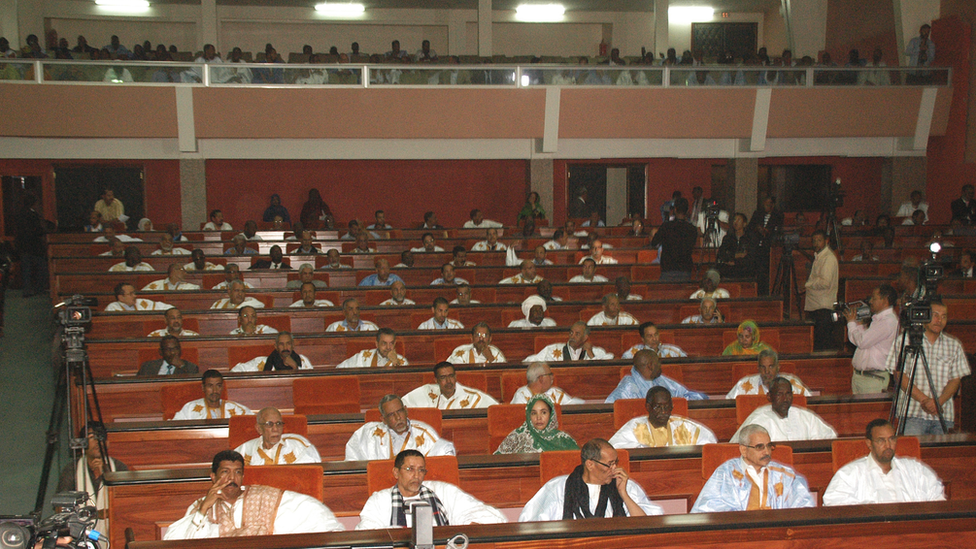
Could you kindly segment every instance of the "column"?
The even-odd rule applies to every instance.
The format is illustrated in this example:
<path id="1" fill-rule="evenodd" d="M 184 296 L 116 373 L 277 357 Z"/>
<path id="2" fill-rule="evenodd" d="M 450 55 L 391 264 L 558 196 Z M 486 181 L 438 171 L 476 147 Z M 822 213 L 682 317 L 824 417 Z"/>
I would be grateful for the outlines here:
<path id="1" fill-rule="evenodd" d="M 18 23 L 18 17 L 17 0 L 0 0 L 0 36 L 6 37 L 10 44 L 11 49 L 16 50 L 20 48 L 20 35 Z"/>
<path id="2" fill-rule="evenodd" d="M 205 167 L 205 160 L 198 158 L 192 159 L 180 159 L 181 202 L 182 226 L 185 230 L 195 230 L 199 228 L 201 222 L 208 219 Z"/>
<path id="3" fill-rule="evenodd" d="M 901 203 L 908 200 L 912 190 L 921 190 L 926 201 L 932 204 L 933 200 L 950 200 L 956 198 L 956 195 L 949 198 L 929 196 L 926 191 L 927 181 L 927 157 L 892 157 L 891 162 L 891 169 L 890 186 L 886 188 L 888 181 L 883 180 L 878 212 L 889 212 L 892 216 L 896 213 Z"/>
<path id="4" fill-rule="evenodd" d="M 218 43 L 216 4 L 216 0 L 201 0 L 200 7 L 201 13 L 199 31 L 199 41 L 201 50 L 204 43 L 214 44 L 217 51 L 222 53 L 224 59 L 228 58 L 230 45 L 227 45 L 227 51 L 223 51 L 223 45 Z"/>
<path id="5" fill-rule="evenodd" d="M 654 0 L 654 47 L 655 59 L 661 53 L 666 53 L 669 46 L 669 22 L 668 11 L 670 0 Z"/>
<path id="6" fill-rule="evenodd" d="M 553 176 L 553 160 L 550 158 L 537 158 L 529 160 L 530 182 L 530 190 L 538 193 L 540 197 L 540 203 L 544 209 L 552 225 L 554 217 Z"/>
<path id="7" fill-rule="evenodd" d="M 606 197 L 606 217 L 605 221 L 607 226 L 611 226 L 611 219 L 615 224 L 628 215 L 627 209 L 628 187 L 627 175 L 628 171 L 627 168 L 607 168 L 607 174 Z"/>
<path id="8" fill-rule="evenodd" d="M 493 55 L 492 34 L 492 4 L 491 0 L 479 0 L 478 7 L 478 55 L 484 57 L 489 57 Z"/>
<path id="9" fill-rule="evenodd" d="M 788 41 L 793 50 L 794 60 L 806 55 L 816 58 L 819 51 L 823 50 L 825 46 L 828 0 L 783 0 L 789 19 L 786 24 L 789 34 Z M 779 52 L 770 52 L 770 56 Z"/>

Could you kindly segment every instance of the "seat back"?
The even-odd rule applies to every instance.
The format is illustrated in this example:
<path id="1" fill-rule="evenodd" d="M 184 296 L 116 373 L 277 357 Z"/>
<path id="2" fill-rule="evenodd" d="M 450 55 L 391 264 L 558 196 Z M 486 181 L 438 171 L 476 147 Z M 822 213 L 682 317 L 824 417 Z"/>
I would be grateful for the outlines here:
<path id="1" fill-rule="evenodd" d="M 737 424 L 741 426 L 751 413 L 756 409 L 770 403 L 766 395 L 738 395 L 736 398 L 736 412 Z M 794 394 L 793 397 L 792 406 L 807 407 L 807 401 L 806 396 Z"/>
<path id="2" fill-rule="evenodd" d="M 510 402 L 519 388 L 527 384 L 526 374 L 523 372 L 503 372 L 501 381 L 502 403 L 506 403 Z"/>
<path id="3" fill-rule="evenodd" d="M 499 404 L 488 407 L 487 414 L 489 441 L 489 448 L 493 453 L 500 444 L 512 431 L 525 423 L 526 404 Z M 561 406 L 555 405 L 557 421 L 560 425 L 562 421 Z"/>
<path id="4" fill-rule="evenodd" d="M 240 363 L 246 362 L 255 358 L 260 357 L 266 358 L 275 349 L 272 342 L 261 341 L 256 344 L 241 346 L 234 345 L 227 348 L 228 358 L 228 366 L 231 368 Z"/>
<path id="5" fill-rule="evenodd" d="M 739 448 L 739 444 L 729 443 L 721 443 L 717 444 L 707 444 L 702 447 L 702 479 L 704 483 L 711 477 L 717 467 L 728 460 L 742 456 Z M 777 445 L 772 454 L 773 460 L 791 467 L 793 466 L 793 452 L 791 446 L 781 445 Z"/>
<path id="6" fill-rule="evenodd" d="M 423 422 L 430 426 L 439 434 L 442 432 L 443 419 L 441 410 L 434 408 L 425 408 L 413 407 L 408 410 L 408 415 L 411 419 Z M 372 407 L 365 412 L 365 422 L 382 422 L 382 417 L 378 407 Z"/>
<path id="7" fill-rule="evenodd" d="M 142 348 L 138 350 L 139 364 L 140 365 L 145 362 L 162 358 L 161 357 L 158 347 L 153 347 L 149 348 Z M 198 364 L 198 349 L 194 347 L 186 347 L 181 343 L 181 358 L 186 361 L 196 364 Z"/>
<path id="8" fill-rule="evenodd" d="M 429 456 L 424 459 L 427 472 L 425 480 L 441 481 L 459 486 L 459 476 L 458 465 L 456 456 Z M 393 474 L 394 460 L 376 460 L 367 463 L 367 486 L 369 494 L 396 485 L 396 479 Z"/>
<path id="9" fill-rule="evenodd" d="M 832 441 L 832 464 L 834 473 L 848 463 L 852 461 L 868 455 L 869 449 L 865 439 L 845 439 Z M 897 439 L 895 452 L 897 456 L 914 458 L 920 461 L 920 444 L 917 437 L 907 436 L 902 436 Z"/>
<path id="10" fill-rule="evenodd" d="M 544 452 L 540 454 L 540 483 L 544 484 L 554 477 L 570 474 L 575 468 L 581 464 L 580 450 L 566 450 L 564 451 L 554 451 Z M 624 449 L 617 449 L 618 461 L 618 466 L 629 474 L 630 472 L 628 451 Z"/>
<path id="11" fill-rule="evenodd" d="M 434 340 L 434 358 L 439 361 L 444 361 L 448 359 L 453 351 L 457 347 L 471 342 L 470 336 L 464 335 L 449 335 L 451 336 L 439 337 Z M 422 320 L 411 326 L 416 326 L 428 318 L 430 318 L 429 314 Z"/>
<path id="12" fill-rule="evenodd" d="M 293 380 L 293 401 L 295 408 L 323 405 L 340 405 L 355 404 L 354 412 L 358 412 L 360 408 L 360 390 L 359 379 L 354 376 L 326 376 L 328 377 L 297 378 Z"/>
<path id="13" fill-rule="evenodd" d="M 168 383 L 163 385 L 160 390 L 161 407 L 164 420 L 171 420 L 180 409 L 188 402 L 201 398 L 203 394 L 201 382 L 183 382 L 179 383 Z M 228 398 L 227 393 L 227 386 L 226 381 L 223 386 L 221 398 L 226 400 Z"/>
<path id="14" fill-rule="evenodd" d="M 645 399 L 620 399 L 613 402 L 614 416 L 614 428 L 619 430 L 622 426 L 635 417 L 646 415 Z M 672 414 L 684 417 L 688 417 L 688 403 L 687 399 L 680 397 L 672 397 Z"/>
<path id="15" fill-rule="evenodd" d="M 314 464 L 304 464 L 300 465 L 291 465 L 249 466 L 245 468 L 245 475 L 244 479 L 245 485 L 264 485 L 305 494 L 321 502 L 324 496 L 323 479 L 323 466 Z"/>
<path id="16" fill-rule="evenodd" d="M 230 449 L 235 449 L 242 444 L 259 436 L 256 430 L 256 416 L 233 416 L 228 419 L 228 445 Z M 284 424 L 284 433 L 297 434 L 303 436 L 307 436 L 307 418 L 302 415 L 291 415 L 289 416 L 282 416 Z"/>

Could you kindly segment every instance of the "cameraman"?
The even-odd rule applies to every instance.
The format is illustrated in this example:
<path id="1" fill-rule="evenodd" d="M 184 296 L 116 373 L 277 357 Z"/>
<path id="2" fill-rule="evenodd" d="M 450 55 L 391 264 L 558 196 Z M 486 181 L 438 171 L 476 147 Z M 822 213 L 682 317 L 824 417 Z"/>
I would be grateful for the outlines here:
<path id="1" fill-rule="evenodd" d="M 84 456 L 80 458 L 75 462 L 68 463 L 62 471 L 58 487 L 58 492 L 70 491 L 74 490 L 87 492 L 95 501 L 95 505 L 99 513 L 99 519 L 96 523 L 94 529 L 100 532 L 105 532 L 108 502 L 107 490 L 103 490 L 104 472 L 127 471 L 128 467 L 123 463 L 113 458 L 103 459 L 102 452 L 103 443 L 107 444 L 107 433 L 103 423 L 94 420 L 89 421 L 83 434 L 87 440 L 88 446 Z"/>
<path id="2" fill-rule="evenodd" d="M 890 376 L 886 369 L 886 362 L 899 328 L 898 318 L 892 309 L 898 298 L 896 290 L 888 284 L 884 284 L 874 289 L 868 303 L 872 314 L 869 325 L 864 321 L 856 321 L 856 308 L 847 308 L 844 312 L 844 316 L 847 320 L 848 340 L 857 347 L 852 359 L 853 373 L 851 386 L 853 394 L 875 394 L 887 391 Z"/>

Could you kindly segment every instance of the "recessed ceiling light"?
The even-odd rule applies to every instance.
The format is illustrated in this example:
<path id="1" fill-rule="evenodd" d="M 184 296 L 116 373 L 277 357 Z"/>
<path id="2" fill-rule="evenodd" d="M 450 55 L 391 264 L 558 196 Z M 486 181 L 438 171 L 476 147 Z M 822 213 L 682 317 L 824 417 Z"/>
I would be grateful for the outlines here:
<path id="1" fill-rule="evenodd" d="M 696 22 L 708 22 L 713 20 L 714 14 L 714 8 L 706 6 L 670 6 L 668 9 L 668 16 L 669 22 L 687 23 Z"/>
<path id="2" fill-rule="evenodd" d="M 357 3 L 337 3 L 328 2 L 315 5 L 315 10 L 320 13 L 332 17 L 347 18 L 360 17 L 365 11 L 365 5 Z"/>
<path id="3" fill-rule="evenodd" d="M 550 22 L 563 20 L 565 12 L 565 7 L 560 4 L 523 4 L 516 7 L 516 18 L 521 21 L 540 22 Z"/>
<path id="4" fill-rule="evenodd" d="M 120 11 L 147 11 L 150 7 L 150 2 L 147 0 L 95 0 L 95 4 L 102 7 Z"/>

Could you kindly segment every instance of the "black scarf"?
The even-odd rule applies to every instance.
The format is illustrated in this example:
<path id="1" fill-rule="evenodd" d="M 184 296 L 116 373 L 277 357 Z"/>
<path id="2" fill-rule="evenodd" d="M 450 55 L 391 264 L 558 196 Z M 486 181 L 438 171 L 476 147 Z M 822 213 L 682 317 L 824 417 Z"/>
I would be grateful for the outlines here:
<path id="1" fill-rule="evenodd" d="M 421 485 L 419 492 L 419 497 L 431 506 L 433 517 L 437 526 L 444 526 L 449 524 L 446 515 L 443 510 L 443 506 L 436 494 L 425 486 Z M 391 493 L 392 503 L 391 526 L 407 527 L 407 523 L 404 508 L 404 502 L 398 486 L 394 486 Z"/>
<path id="2" fill-rule="evenodd" d="M 275 350 L 267 357 L 263 371 L 282 370 L 289 370 L 293 369 L 292 367 L 284 364 L 284 361 L 279 352 Z M 296 352 L 292 351 L 292 357 L 300 367 L 303 358 Z"/>
<path id="3" fill-rule="evenodd" d="M 583 465 L 578 465 L 566 480 L 562 519 L 590 518 L 594 517 L 605 518 L 608 501 L 613 511 L 612 517 L 627 516 L 623 501 L 616 488 L 616 481 L 601 486 L 597 508 L 595 513 L 590 513 L 589 496 L 589 491 L 582 477 L 584 469 Z"/>

